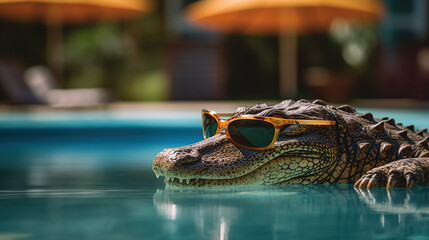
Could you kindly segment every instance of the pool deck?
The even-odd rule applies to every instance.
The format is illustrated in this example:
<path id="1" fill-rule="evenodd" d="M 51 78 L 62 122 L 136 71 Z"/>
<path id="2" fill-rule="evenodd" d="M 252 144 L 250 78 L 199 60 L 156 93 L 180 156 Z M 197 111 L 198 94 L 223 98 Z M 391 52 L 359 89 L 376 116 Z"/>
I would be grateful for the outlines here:
<path id="1" fill-rule="evenodd" d="M 154 102 L 119 102 L 101 105 L 80 107 L 51 107 L 47 105 L 10 105 L 0 103 L 0 113 L 21 112 L 44 112 L 67 111 L 167 111 L 171 110 L 180 111 L 193 111 L 205 108 L 215 110 L 219 112 L 231 112 L 240 106 L 252 106 L 258 103 L 266 102 L 267 103 L 276 103 L 280 101 L 270 100 L 268 101 L 176 101 Z M 415 110 L 429 110 L 429 102 L 419 101 L 411 99 L 356 99 L 347 103 L 353 107 L 368 108 L 400 109 Z M 333 103 L 333 105 L 343 105 L 339 103 Z"/>

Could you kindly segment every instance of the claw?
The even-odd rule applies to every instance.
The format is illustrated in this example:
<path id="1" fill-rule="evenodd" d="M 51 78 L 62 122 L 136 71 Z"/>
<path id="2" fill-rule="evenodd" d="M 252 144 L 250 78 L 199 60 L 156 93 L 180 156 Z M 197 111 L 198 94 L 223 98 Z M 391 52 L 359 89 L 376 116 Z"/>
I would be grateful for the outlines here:
<path id="1" fill-rule="evenodd" d="M 362 181 L 359 186 L 361 188 L 366 187 L 370 179 L 367 177 L 365 177 Z"/>
<path id="2" fill-rule="evenodd" d="M 360 178 L 354 185 L 355 188 L 359 188 L 359 186 L 362 180 L 362 178 Z"/>
<path id="3" fill-rule="evenodd" d="M 388 179 L 387 185 L 386 188 L 389 189 L 393 188 L 397 182 L 395 178 L 391 175 Z"/>
<path id="4" fill-rule="evenodd" d="M 377 175 L 373 175 L 369 182 L 367 186 L 368 189 L 372 188 L 376 186 L 378 182 Z"/>
<path id="5" fill-rule="evenodd" d="M 416 183 L 412 180 L 411 176 L 407 176 L 406 179 L 406 188 L 412 188 L 415 184 Z"/>

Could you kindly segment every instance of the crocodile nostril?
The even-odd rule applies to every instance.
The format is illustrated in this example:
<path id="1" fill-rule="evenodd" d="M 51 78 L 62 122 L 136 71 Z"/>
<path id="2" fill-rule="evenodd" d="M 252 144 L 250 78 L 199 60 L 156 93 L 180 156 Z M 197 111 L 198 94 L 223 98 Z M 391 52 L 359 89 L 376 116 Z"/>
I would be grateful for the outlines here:
<path id="1" fill-rule="evenodd" d="M 183 165 L 191 165 L 201 161 L 201 155 L 198 151 L 193 149 L 191 150 L 185 149 L 187 150 L 175 150 L 171 153 L 169 158 L 170 162 L 176 162 L 176 164 Z"/>

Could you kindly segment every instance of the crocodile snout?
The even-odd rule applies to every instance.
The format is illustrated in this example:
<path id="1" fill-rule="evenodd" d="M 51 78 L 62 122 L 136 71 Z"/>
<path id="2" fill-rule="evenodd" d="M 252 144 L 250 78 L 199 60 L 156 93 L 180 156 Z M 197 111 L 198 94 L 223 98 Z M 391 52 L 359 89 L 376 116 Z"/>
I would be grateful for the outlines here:
<path id="1" fill-rule="evenodd" d="M 178 165 L 182 166 L 187 165 L 191 165 L 197 163 L 202 160 L 201 159 L 201 155 L 197 150 L 193 149 L 177 149 L 170 152 L 167 160 Z"/>
<path id="2" fill-rule="evenodd" d="M 155 157 L 152 167 L 155 174 L 162 176 L 166 174 L 167 170 L 172 171 L 172 169 L 176 169 L 184 166 L 188 166 L 193 165 L 200 162 L 202 157 L 198 151 L 194 149 L 174 149 L 170 148 L 162 151 Z"/>

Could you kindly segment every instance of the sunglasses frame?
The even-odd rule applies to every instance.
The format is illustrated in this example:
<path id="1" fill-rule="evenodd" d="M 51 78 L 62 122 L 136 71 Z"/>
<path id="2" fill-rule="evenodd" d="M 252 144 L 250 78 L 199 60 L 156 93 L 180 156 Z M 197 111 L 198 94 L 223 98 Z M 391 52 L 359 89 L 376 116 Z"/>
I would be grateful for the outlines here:
<path id="1" fill-rule="evenodd" d="M 244 148 L 252 150 L 266 150 L 272 148 L 277 140 L 279 133 L 281 129 L 284 125 L 322 125 L 326 126 L 335 125 L 337 121 L 327 120 L 321 120 L 299 119 L 287 119 L 274 117 L 264 116 L 245 115 L 234 117 L 233 116 L 233 113 L 217 113 L 211 110 L 206 109 L 202 109 L 202 125 L 204 138 L 207 139 L 205 131 L 204 122 L 204 115 L 206 114 L 213 117 L 216 121 L 218 125 L 215 135 L 219 133 L 224 129 L 227 137 L 233 144 L 238 146 Z M 241 120 L 244 119 L 257 120 L 267 122 L 273 125 L 275 130 L 273 138 L 271 142 L 268 146 L 264 147 L 251 147 L 240 144 L 233 140 L 229 133 L 228 129 L 228 125 L 234 121 Z M 226 120 L 222 119 L 222 117 L 232 117 L 230 118 Z"/>

